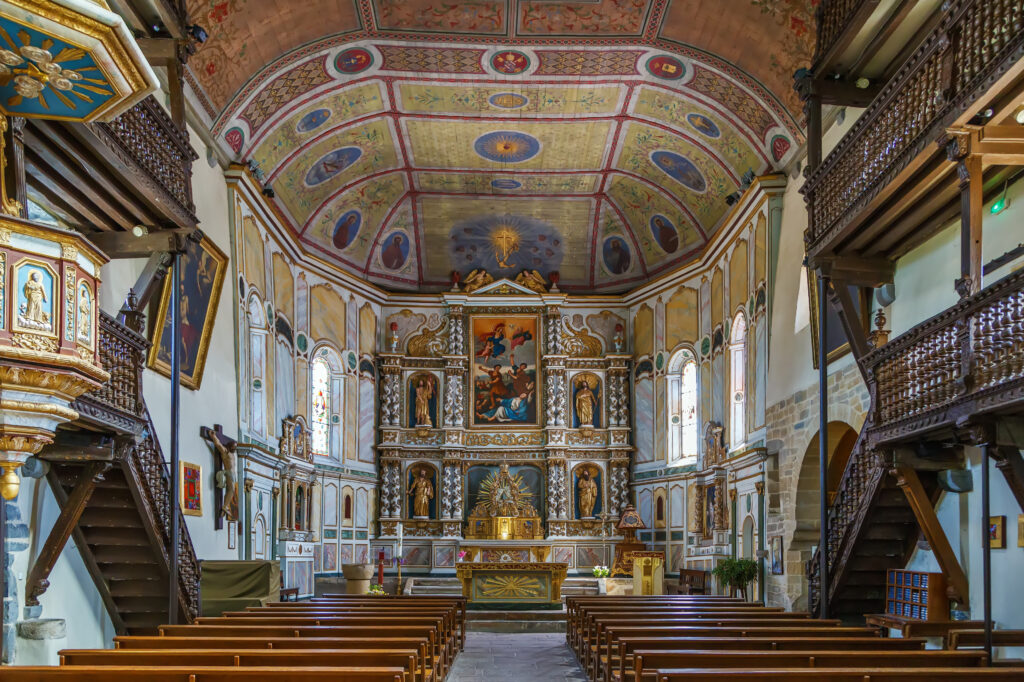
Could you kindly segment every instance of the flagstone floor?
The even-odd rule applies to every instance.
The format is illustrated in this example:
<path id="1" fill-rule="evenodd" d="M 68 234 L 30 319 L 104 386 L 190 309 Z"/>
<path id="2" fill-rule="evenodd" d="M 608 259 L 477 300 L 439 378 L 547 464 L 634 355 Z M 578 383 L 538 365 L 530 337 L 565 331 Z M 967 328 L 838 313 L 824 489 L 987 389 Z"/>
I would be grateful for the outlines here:
<path id="1" fill-rule="evenodd" d="M 567 646 L 564 633 L 494 633 L 468 632 L 466 648 L 457 658 L 447 682 L 586 682 L 587 678 Z"/>

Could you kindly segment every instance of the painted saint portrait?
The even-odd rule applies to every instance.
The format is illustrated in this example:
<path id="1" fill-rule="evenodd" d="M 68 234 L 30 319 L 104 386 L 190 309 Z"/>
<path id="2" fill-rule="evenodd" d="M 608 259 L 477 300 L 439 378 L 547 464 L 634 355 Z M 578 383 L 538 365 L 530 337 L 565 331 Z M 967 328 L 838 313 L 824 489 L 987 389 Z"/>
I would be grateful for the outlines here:
<path id="1" fill-rule="evenodd" d="M 195 390 L 200 387 L 210 339 L 228 262 L 227 258 L 207 236 L 199 242 L 189 241 L 185 252 L 181 257 L 179 292 L 181 316 L 180 335 L 180 364 L 182 385 Z M 172 277 L 165 278 L 157 315 L 152 326 L 153 336 L 148 362 L 150 368 L 170 377 L 171 328 L 170 299 Z M 161 331 L 156 339 L 156 330 Z"/>
<path id="2" fill-rule="evenodd" d="M 432 428 L 438 426 L 437 414 L 438 386 L 437 377 L 428 372 L 417 372 L 410 376 L 408 383 L 408 389 L 409 427 Z"/>
<path id="3" fill-rule="evenodd" d="M 338 219 L 335 225 L 332 241 L 333 245 L 340 250 L 343 250 L 351 244 L 357 235 L 361 226 L 362 217 L 359 210 L 355 209 L 346 212 Z"/>
<path id="4" fill-rule="evenodd" d="M 16 280 L 17 312 L 15 328 L 33 332 L 55 333 L 54 319 L 55 291 L 55 278 L 53 272 L 47 267 L 30 262 L 25 262 L 16 267 Z"/>
<path id="5" fill-rule="evenodd" d="M 603 246 L 603 256 L 604 262 L 610 273 L 615 274 L 623 274 L 629 271 L 631 263 L 631 253 L 629 247 L 623 238 L 617 236 L 606 239 Z"/>
<path id="6" fill-rule="evenodd" d="M 663 150 L 658 150 L 651 154 L 651 161 L 665 173 L 692 191 L 702 193 L 706 191 L 707 187 L 706 180 L 694 163 L 689 159 L 677 153 Z"/>
<path id="7" fill-rule="evenodd" d="M 575 375 L 571 380 L 573 401 L 572 410 L 574 428 L 601 428 L 601 382 L 599 377 L 591 373 L 587 372 Z"/>
<path id="8" fill-rule="evenodd" d="M 382 265 L 389 270 L 398 270 L 405 264 L 409 253 L 409 240 L 406 234 L 402 232 L 393 232 L 384 239 L 380 247 L 380 257 Z"/>
<path id="9" fill-rule="evenodd" d="M 315 162 L 305 176 L 305 184 L 310 187 L 320 185 L 338 174 L 356 162 L 362 155 L 362 150 L 358 147 L 351 146 L 334 150 L 328 153 Z"/>
<path id="10" fill-rule="evenodd" d="M 712 120 L 705 116 L 697 113 L 691 113 L 686 116 L 687 122 L 695 129 L 702 134 L 711 138 L 717 138 L 721 136 L 721 132 L 716 124 Z"/>
<path id="11" fill-rule="evenodd" d="M 675 252 L 679 246 L 679 234 L 675 225 L 665 216 L 660 214 L 655 214 L 650 221 L 650 229 L 655 240 L 662 250 L 670 254 Z"/>
<path id="12" fill-rule="evenodd" d="M 538 424 L 537 405 L 539 392 L 538 371 L 538 318 L 525 317 L 475 317 L 472 321 L 473 345 L 473 390 L 474 426 L 534 426 Z"/>

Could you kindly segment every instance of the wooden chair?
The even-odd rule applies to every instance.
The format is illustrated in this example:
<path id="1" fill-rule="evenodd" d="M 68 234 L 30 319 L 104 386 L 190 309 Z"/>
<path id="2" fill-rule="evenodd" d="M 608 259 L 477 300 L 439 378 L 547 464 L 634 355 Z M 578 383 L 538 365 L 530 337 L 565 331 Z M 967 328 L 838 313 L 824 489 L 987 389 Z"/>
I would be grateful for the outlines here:
<path id="1" fill-rule="evenodd" d="M 689 595 L 706 595 L 708 592 L 708 572 L 695 569 L 680 569 L 678 583 L 665 585 L 670 594 Z"/>

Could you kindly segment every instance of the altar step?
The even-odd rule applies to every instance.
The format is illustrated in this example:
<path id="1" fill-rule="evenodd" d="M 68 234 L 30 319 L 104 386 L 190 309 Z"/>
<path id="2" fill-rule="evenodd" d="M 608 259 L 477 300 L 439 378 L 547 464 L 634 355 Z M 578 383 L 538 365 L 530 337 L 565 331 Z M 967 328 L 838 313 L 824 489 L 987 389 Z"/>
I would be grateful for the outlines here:
<path id="1" fill-rule="evenodd" d="M 467 631 L 472 632 L 503 633 L 566 633 L 566 615 L 564 611 L 554 611 L 550 610 L 538 611 L 521 610 L 505 611 L 469 610 L 467 614 Z"/>
<path id="2" fill-rule="evenodd" d="M 450 595 L 458 595 L 462 593 L 461 584 L 456 577 L 411 577 L 406 582 L 404 589 L 404 594 L 433 596 Z M 567 577 L 563 583 L 561 592 L 563 597 L 570 596 L 597 596 L 600 590 L 598 579 L 582 577 Z"/>

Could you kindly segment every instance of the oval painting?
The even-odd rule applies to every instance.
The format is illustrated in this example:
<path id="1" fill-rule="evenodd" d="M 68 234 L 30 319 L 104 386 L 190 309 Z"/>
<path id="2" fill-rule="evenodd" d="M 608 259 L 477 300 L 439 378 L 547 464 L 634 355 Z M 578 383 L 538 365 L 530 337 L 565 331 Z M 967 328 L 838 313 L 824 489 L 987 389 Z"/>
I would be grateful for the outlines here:
<path id="1" fill-rule="evenodd" d="M 336 221 L 332 240 L 333 245 L 340 250 L 347 248 L 352 242 L 358 233 L 361 226 L 361 214 L 357 209 L 353 209 L 346 212 Z"/>
<path id="2" fill-rule="evenodd" d="M 502 92 L 491 95 L 487 101 L 493 106 L 503 109 L 518 109 L 523 107 L 529 102 L 529 98 L 522 94 L 509 92 Z"/>
<path id="3" fill-rule="evenodd" d="M 677 153 L 659 149 L 651 154 L 651 160 L 660 169 L 674 179 L 695 192 L 702 193 L 707 190 L 707 184 L 703 176 L 691 160 Z"/>
<path id="4" fill-rule="evenodd" d="M 649 223 L 652 234 L 661 249 L 670 254 L 675 252 L 679 246 L 679 232 L 675 225 L 665 215 L 657 214 L 651 218 Z"/>
<path id="5" fill-rule="evenodd" d="M 496 178 L 491 181 L 491 186 L 496 189 L 503 190 L 513 190 L 520 189 L 523 185 L 518 181 L 511 178 Z"/>
<path id="6" fill-rule="evenodd" d="M 631 259 L 631 255 L 629 247 L 621 237 L 615 236 L 607 238 L 603 245 L 603 260 L 610 273 L 615 274 L 624 274 L 630 269 Z"/>
<path id="7" fill-rule="evenodd" d="M 525 161 L 535 156 L 540 150 L 540 142 L 532 136 L 521 132 L 513 131 L 494 131 L 481 135 L 474 143 L 474 148 L 477 154 L 483 158 L 495 162 L 516 163 Z"/>
<path id="8" fill-rule="evenodd" d="M 329 119 L 331 115 L 331 110 L 324 108 L 318 108 L 304 115 L 299 121 L 296 126 L 296 131 L 300 133 L 307 133 L 319 127 Z"/>
<path id="9" fill-rule="evenodd" d="M 310 187 L 320 185 L 338 174 L 356 162 L 362 156 L 362 149 L 353 146 L 333 150 L 314 163 L 305 176 L 305 184 Z"/>
<path id="10" fill-rule="evenodd" d="M 686 116 L 687 121 L 695 130 L 708 137 L 713 138 L 717 138 L 721 136 L 721 132 L 717 125 L 712 120 L 705 116 L 697 113 L 691 113 Z"/>
<path id="11" fill-rule="evenodd" d="M 383 266 L 390 270 L 398 270 L 406 263 L 409 252 L 409 240 L 406 234 L 399 231 L 391 233 L 385 238 L 380 247 L 380 259 Z"/>

